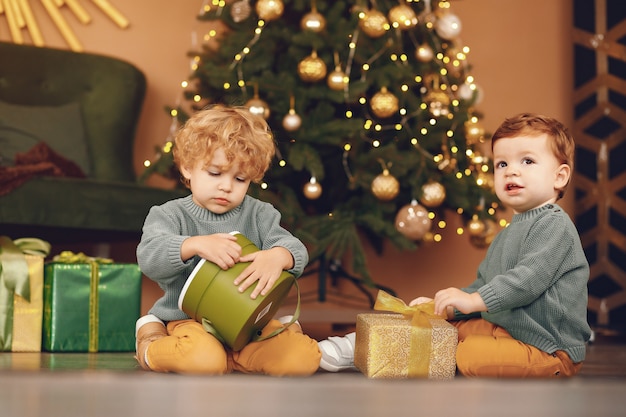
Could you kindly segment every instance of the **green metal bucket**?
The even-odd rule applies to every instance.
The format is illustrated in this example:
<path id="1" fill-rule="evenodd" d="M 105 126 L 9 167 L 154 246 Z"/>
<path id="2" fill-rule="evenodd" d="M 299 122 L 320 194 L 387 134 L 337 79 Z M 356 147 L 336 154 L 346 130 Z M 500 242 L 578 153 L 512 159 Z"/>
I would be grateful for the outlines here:
<path id="1" fill-rule="evenodd" d="M 291 288 L 295 281 L 294 276 L 284 270 L 270 292 L 264 296 L 260 295 L 255 299 L 251 299 L 250 295 L 256 285 L 256 283 L 240 294 L 237 286 L 233 284 L 234 280 L 251 262 L 242 262 L 236 264 L 228 270 L 223 270 L 213 263 L 202 258 L 186 281 L 178 301 L 179 308 L 192 318 L 197 321 L 213 328 L 215 336 L 235 351 L 241 350 L 245 345 L 258 336 L 263 328 L 273 317 L 289 293 Z M 251 241 L 241 234 L 233 232 L 237 239 L 237 243 L 242 247 L 242 256 L 259 250 Z"/>

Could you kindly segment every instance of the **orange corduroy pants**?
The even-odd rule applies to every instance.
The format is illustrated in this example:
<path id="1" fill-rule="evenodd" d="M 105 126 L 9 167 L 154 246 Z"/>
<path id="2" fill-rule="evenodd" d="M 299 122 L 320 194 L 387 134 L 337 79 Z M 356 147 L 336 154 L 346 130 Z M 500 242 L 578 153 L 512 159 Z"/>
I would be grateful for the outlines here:
<path id="1" fill-rule="evenodd" d="M 265 340 L 247 344 L 242 350 L 236 352 L 226 347 L 217 339 L 205 330 L 202 325 L 193 320 L 170 321 L 167 325 L 167 335 L 150 343 L 146 352 L 146 358 L 152 371 L 165 372 L 207 374 L 224 374 L 236 371 L 247 373 L 257 373 L 278 376 L 304 376 L 313 374 L 318 369 L 321 355 L 316 341 L 303 334 L 298 324 L 292 325 L 277 335 Z M 278 320 L 271 320 L 262 331 L 262 335 L 267 335 L 283 325 Z"/>
<path id="2" fill-rule="evenodd" d="M 467 320 L 451 321 L 450 323 L 457 328 L 459 341 L 456 354 L 457 368 L 460 374 L 465 376 L 527 378 L 569 377 L 577 374 L 582 366 L 582 362 L 573 363 L 565 351 L 557 351 L 552 354 L 547 353 L 513 338 L 505 329 L 480 318 Z"/>

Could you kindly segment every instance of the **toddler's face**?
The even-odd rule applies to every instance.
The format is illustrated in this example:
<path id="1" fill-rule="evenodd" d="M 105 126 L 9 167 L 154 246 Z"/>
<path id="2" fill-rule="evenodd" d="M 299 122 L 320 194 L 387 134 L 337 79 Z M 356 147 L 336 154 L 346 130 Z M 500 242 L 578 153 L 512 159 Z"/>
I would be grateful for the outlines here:
<path id="1" fill-rule="evenodd" d="M 222 149 L 217 149 L 214 153 L 213 157 L 207 167 L 204 161 L 197 162 L 193 168 L 182 168 L 181 172 L 185 178 L 189 180 L 193 201 L 198 205 L 217 214 L 223 214 L 235 208 L 241 204 L 248 190 L 250 183 L 250 179 L 244 176 L 239 169 L 239 164 L 234 164 L 228 168 L 228 161 Z"/>
<path id="2" fill-rule="evenodd" d="M 550 138 L 545 134 L 538 136 L 522 136 L 510 138 L 500 138 L 493 145 L 494 171 L 494 183 L 497 196 L 505 206 L 513 209 L 515 213 L 519 213 L 536 208 L 548 203 L 554 203 L 558 198 L 558 191 L 566 185 L 570 175 L 570 167 L 565 164 L 560 164 L 550 146 Z"/>

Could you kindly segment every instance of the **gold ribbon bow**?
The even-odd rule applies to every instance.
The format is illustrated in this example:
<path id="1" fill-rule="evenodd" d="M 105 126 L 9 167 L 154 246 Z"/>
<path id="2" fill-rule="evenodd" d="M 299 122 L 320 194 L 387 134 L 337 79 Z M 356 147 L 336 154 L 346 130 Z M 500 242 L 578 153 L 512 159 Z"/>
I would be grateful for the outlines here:
<path id="1" fill-rule="evenodd" d="M 50 244 L 42 240 L 35 238 L 23 238 L 12 240 L 6 236 L 0 236 L 0 351 L 7 350 L 11 350 L 13 338 L 12 329 L 13 331 L 14 295 L 17 294 L 30 303 L 30 279 L 28 271 L 28 264 L 23 254 L 28 254 L 46 257 L 50 250 Z"/>
<path id="2" fill-rule="evenodd" d="M 88 352 L 96 352 L 98 351 L 99 305 L 99 279 L 100 275 L 99 268 L 99 264 L 108 264 L 113 263 L 113 260 L 108 258 L 92 257 L 88 256 L 81 252 L 77 253 L 70 251 L 63 251 L 52 258 L 54 262 L 73 264 L 90 264 L 90 284 L 89 307 L 89 341 Z"/>
<path id="3" fill-rule="evenodd" d="M 443 319 L 443 317 L 434 313 L 434 302 L 430 302 L 412 306 L 408 306 L 400 299 L 393 296 L 382 290 L 379 290 L 374 307 L 375 310 L 395 312 L 411 319 L 411 332 L 409 356 L 409 366 L 408 373 L 409 377 L 422 376 L 427 376 L 429 373 L 429 366 L 431 353 L 432 337 L 432 326 L 429 320 L 436 318 Z M 427 332 L 420 331 L 420 329 L 427 329 Z"/>

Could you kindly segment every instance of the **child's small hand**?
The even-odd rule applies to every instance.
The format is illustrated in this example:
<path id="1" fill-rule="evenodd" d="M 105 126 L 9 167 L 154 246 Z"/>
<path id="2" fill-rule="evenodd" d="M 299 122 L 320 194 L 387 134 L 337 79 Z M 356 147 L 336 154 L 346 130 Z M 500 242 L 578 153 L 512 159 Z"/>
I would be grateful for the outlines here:
<path id="1" fill-rule="evenodd" d="M 187 259 L 194 255 L 197 255 L 214 263 L 222 269 L 226 270 L 235 265 L 240 260 L 242 248 L 236 241 L 236 237 L 227 233 L 216 233 L 216 234 L 196 236 L 191 237 L 185 240 L 181 249 L 181 254 L 183 259 Z M 186 258 L 184 254 L 191 255 Z"/>
<path id="2" fill-rule="evenodd" d="M 455 308 L 466 315 L 474 312 L 487 311 L 486 306 L 480 295 L 476 292 L 469 294 L 457 288 L 451 287 L 438 291 L 435 295 L 435 314 L 444 315 L 449 317 L 449 308 Z"/>
<path id="3" fill-rule="evenodd" d="M 258 251 L 241 257 L 240 262 L 252 262 L 234 281 L 234 285 L 239 285 L 238 291 L 243 292 L 254 283 L 258 282 L 256 286 L 251 293 L 250 297 L 255 300 L 258 295 L 266 295 L 273 287 L 283 270 L 291 268 L 293 264 L 293 259 L 290 252 L 280 247 L 276 247 L 271 249 Z"/>

